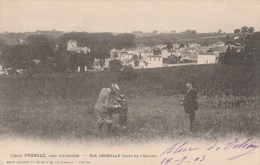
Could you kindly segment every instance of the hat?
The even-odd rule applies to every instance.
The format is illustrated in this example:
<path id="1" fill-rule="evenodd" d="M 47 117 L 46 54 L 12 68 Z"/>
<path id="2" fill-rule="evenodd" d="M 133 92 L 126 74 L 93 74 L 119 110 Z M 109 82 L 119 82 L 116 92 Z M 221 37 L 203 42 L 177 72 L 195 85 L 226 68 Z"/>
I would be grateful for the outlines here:
<path id="1" fill-rule="evenodd" d="M 111 85 L 111 89 L 117 94 L 119 95 L 120 88 L 119 88 L 118 84 L 116 84 L 112 83 Z"/>
<path id="2" fill-rule="evenodd" d="M 192 80 L 188 80 L 187 83 L 191 83 L 189 84 L 194 85 L 194 81 Z"/>

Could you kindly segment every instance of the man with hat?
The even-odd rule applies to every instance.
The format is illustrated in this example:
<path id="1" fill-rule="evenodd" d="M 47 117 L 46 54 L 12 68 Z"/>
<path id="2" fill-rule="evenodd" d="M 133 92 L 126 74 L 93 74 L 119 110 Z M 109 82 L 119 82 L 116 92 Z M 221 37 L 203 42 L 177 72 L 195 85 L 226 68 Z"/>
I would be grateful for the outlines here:
<path id="1" fill-rule="evenodd" d="M 97 116 L 99 132 L 101 132 L 103 127 L 104 123 L 107 123 L 107 130 L 110 131 L 112 126 L 113 120 L 111 111 L 115 109 L 120 108 L 120 105 L 115 105 L 113 102 L 113 97 L 116 97 L 114 96 L 119 95 L 120 88 L 119 88 L 118 84 L 116 84 L 112 83 L 110 88 L 103 88 L 100 93 L 98 99 L 96 103 L 95 108 L 98 112 Z"/>
<path id="2" fill-rule="evenodd" d="M 197 90 L 194 87 L 194 82 L 191 80 L 186 83 L 187 91 L 187 92 L 185 97 L 181 103 L 184 107 L 185 114 L 186 112 L 189 116 L 190 123 L 189 128 L 190 132 L 194 131 L 193 130 L 193 122 L 195 119 L 195 110 L 198 110 L 197 94 Z"/>

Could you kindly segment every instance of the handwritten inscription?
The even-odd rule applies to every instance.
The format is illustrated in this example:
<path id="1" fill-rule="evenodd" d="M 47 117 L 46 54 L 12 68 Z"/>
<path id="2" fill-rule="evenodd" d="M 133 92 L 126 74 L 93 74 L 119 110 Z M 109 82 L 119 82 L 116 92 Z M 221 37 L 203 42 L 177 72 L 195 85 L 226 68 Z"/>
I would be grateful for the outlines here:
<path id="1" fill-rule="evenodd" d="M 235 150 L 240 152 L 236 155 L 227 155 L 227 161 L 231 161 L 239 158 L 246 155 L 254 153 L 254 152 L 258 147 L 258 145 L 254 144 L 252 138 L 244 140 L 240 140 L 237 138 L 234 139 L 224 144 L 219 144 L 218 140 L 216 138 L 213 143 L 213 144 L 209 146 L 206 148 L 201 148 L 194 146 L 187 141 L 179 141 L 162 152 L 160 155 L 163 158 L 161 162 L 162 165 L 173 164 L 180 165 L 180 164 L 196 162 L 203 162 L 207 157 L 208 153 L 213 151 L 216 152 L 226 152 L 231 150 Z M 197 156 L 194 156 L 194 154 L 189 154 L 195 152 L 201 154 Z M 193 155 L 193 158 L 192 156 L 188 155 Z"/>

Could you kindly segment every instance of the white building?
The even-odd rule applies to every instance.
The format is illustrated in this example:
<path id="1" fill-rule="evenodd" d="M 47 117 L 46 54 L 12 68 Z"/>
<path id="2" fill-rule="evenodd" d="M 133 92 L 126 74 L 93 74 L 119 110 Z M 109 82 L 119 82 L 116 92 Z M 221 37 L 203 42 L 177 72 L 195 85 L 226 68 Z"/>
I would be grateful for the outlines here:
<path id="1" fill-rule="evenodd" d="M 234 40 L 238 40 L 239 38 L 239 36 L 234 36 Z"/>
<path id="2" fill-rule="evenodd" d="M 163 60 L 162 56 L 156 55 L 150 55 L 152 56 L 148 56 L 147 59 L 147 66 L 145 67 L 149 68 L 152 68 L 163 67 Z"/>
<path id="3" fill-rule="evenodd" d="M 170 53 L 167 49 L 163 49 L 162 51 L 161 49 L 161 55 L 163 58 L 167 58 L 171 55 L 171 51 Z"/>
<path id="4" fill-rule="evenodd" d="M 197 63 L 200 64 L 212 64 L 216 63 L 216 61 L 217 55 L 211 52 L 200 52 L 197 56 Z"/>
<path id="5" fill-rule="evenodd" d="M 79 47 L 77 46 L 77 42 L 74 40 L 71 40 L 67 41 L 67 51 L 71 52 L 75 52 L 80 53 L 82 50 L 85 54 L 90 53 L 90 49 L 87 47 Z"/>

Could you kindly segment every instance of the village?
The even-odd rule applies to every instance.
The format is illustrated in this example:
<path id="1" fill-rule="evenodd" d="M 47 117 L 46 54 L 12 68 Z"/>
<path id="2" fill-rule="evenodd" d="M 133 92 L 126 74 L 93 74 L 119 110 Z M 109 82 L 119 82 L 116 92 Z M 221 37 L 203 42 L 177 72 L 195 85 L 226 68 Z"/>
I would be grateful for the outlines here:
<path id="1" fill-rule="evenodd" d="M 132 69 L 139 69 L 152 68 L 165 67 L 185 65 L 206 64 L 217 64 L 220 53 L 225 53 L 228 48 L 233 50 L 239 52 L 244 49 L 244 45 L 239 42 L 234 42 L 230 43 L 226 44 L 222 41 L 218 41 L 215 43 L 207 46 L 203 46 L 199 44 L 195 43 L 181 44 L 172 44 L 172 48 L 170 49 L 167 48 L 167 45 L 160 44 L 153 47 L 149 47 L 144 45 L 138 45 L 137 48 L 131 49 L 123 49 L 119 50 L 113 49 L 110 52 L 110 58 L 106 59 L 103 67 L 100 66 L 100 61 L 97 59 L 95 59 L 94 67 L 99 70 L 103 70 L 105 68 L 109 68 L 109 62 L 113 60 L 119 60 L 123 66 L 129 66 L 134 68 Z M 234 40 L 235 41 L 240 38 L 235 35 Z"/>
<path id="2" fill-rule="evenodd" d="M 66 51 L 67 54 L 71 54 L 73 56 L 77 56 L 77 65 L 72 71 L 77 72 L 109 71 L 111 67 L 111 61 L 118 61 L 121 65 L 121 70 L 125 67 L 130 67 L 134 69 L 138 69 L 155 68 L 177 66 L 186 65 L 209 64 L 216 64 L 219 62 L 218 60 L 221 53 L 225 53 L 228 48 L 239 53 L 245 46 L 241 43 L 241 39 L 245 41 L 245 38 L 240 38 L 239 36 L 233 35 L 232 42 L 226 43 L 220 40 L 212 44 L 202 45 L 195 42 L 177 43 L 173 43 L 169 42 L 165 44 L 160 44 L 152 46 L 147 46 L 143 44 L 138 44 L 135 48 L 131 48 L 115 49 L 110 50 L 109 57 L 105 58 L 102 63 L 101 59 L 95 58 L 91 67 L 87 65 L 90 55 L 91 49 L 86 46 L 78 46 L 78 41 L 71 39 L 67 40 Z M 0 64 L 0 75 L 24 74 L 29 71 L 23 68 L 4 67 Z M 43 62 L 39 59 L 33 59 L 32 62 L 36 67 Z M 17 44 L 26 45 L 26 40 L 22 40 Z M 55 46 L 55 51 L 58 50 L 60 46 L 57 43 Z M 52 57 L 48 58 L 53 61 Z"/>

